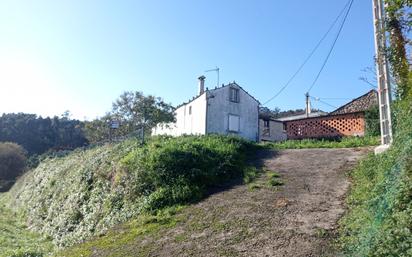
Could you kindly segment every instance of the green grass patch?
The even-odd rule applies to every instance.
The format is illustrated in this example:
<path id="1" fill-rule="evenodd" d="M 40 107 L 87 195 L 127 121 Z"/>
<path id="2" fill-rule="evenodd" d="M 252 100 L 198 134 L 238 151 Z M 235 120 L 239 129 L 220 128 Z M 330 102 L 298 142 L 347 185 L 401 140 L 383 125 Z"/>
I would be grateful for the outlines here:
<path id="1" fill-rule="evenodd" d="M 189 204 L 198 201 L 206 195 L 208 188 L 223 185 L 233 179 L 242 179 L 253 180 L 257 173 L 255 168 L 247 168 L 247 158 L 254 149 L 255 144 L 236 137 L 212 135 L 208 136 L 154 137 L 142 146 L 138 140 L 127 140 L 123 142 L 77 150 L 63 156 L 47 157 L 34 169 L 24 174 L 7 194 L 5 205 L 11 211 L 21 213 L 24 220 L 30 219 L 30 228 L 50 238 L 56 246 L 64 248 L 100 235 L 116 225 L 132 220 L 143 221 L 146 214 L 152 217 L 161 210 L 172 206 Z M 164 226 L 157 221 L 146 226 L 136 225 L 140 230 L 131 230 L 131 235 L 144 234 L 144 230 Z M 126 237 L 122 236 L 117 242 L 125 243 Z M 110 245 L 110 238 L 99 242 Z"/>
<path id="2" fill-rule="evenodd" d="M 256 168 L 257 167 L 250 166 L 248 166 L 244 168 L 243 175 L 243 182 L 246 184 L 248 184 L 254 181 L 260 176 L 261 172 L 261 171 Z"/>
<path id="3" fill-rule="evenodd" d="M 130 256 L 131 253 L 132 243 L 146 236 L 150 236 L 154 237 L 159 236 L 158 234 L 163 229 L 173 228 L 180 220 L 178 215 L 184 207 L 180 206 L 163 209 L 155 214 L 147 214 L 141 215 L 135 219 L 111 229 L 105 234 L 95 237 L 88 241 L 74 246 L 58 252 L 53 256 L 66 257 L 84 257 L 91 256 L 93 253 L 106 254 L 118 256 Z M 142 247 L 136 256 L 144 256 L 144 253 L 151 249 Z M 184 235 L 177 236 L 175 240 L 184 240 Z"/>
<path id="4" fill-rule="evenodd" d="M 293 140 L 289 140 L 281 142 L 273 143 L 263 143 L 263 146 L 268 148 L 277 150 L 292 149 L 297 149 L 320 148 L 349 148 L 370 146 L 374 146 L 379 145 L 379 137 L 371 136 L 367 136 L 365 137 L 346 137 L 338 139 L 313 139 Z"/>
<path id="5" fill-rule="evenodd" d="M 412 256 L 412 108 L 409 102 L 404 102 L 405 106 L 395 109 L 394 115 L 396 119 L 396 132 L 393 144 L 389 150 L 379 155 L 371 155 L 360 163 L 351 174 L 353 185 L 347 200 L 349 211 L 341 221 L 339 242 L 345 256 L 356 257 L 371 257 Z"/>
<path id="6" fill-rule="evenodd" d="M 268 186 L 273 188 L 276 187 L 284 185 L 284 183 L 280 178 L 280 174 L 276 172 L 272 171 L 269 171 L 267 174 L 267 179 L 268 177 L 267 184 Z"/>
<path id="7" fill-rule="evenodd" d="M 248 185 L 248 190 L 250 191 L 254 191 L 262 188 L 262 185 L 261 185 L 257 183 L 251 183 L 249 184 Z"/>
<path id="8" fill-rule="evenodd" d="M 52 252 L 54 246 L 53 245 L 50 239 L 44 238 L 40 234 L 30 231 L 25 224 L 24 220 L 19 213 L 12 212 L 12 211 L 4 206 L 3 201 L 4 196 L 0 194 L 0 257 L 7 256 L 15 257 L 24 256 L 26 257 L 43 256 L 43 254 Z"/>

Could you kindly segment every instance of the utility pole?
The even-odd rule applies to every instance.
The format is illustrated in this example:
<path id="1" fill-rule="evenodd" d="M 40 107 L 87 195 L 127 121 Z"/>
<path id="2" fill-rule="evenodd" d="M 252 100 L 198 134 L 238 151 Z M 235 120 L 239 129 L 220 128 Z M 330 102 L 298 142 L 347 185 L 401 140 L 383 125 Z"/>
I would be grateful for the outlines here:
<path id="1" fill-rule="evenodd" d="M 374 152 L 383 152 L 392 142 L 393 138 L 392 131 L 391 110 L 390 106 L 391 102 L 391 94 L 388 61 L 385 53 L 386 51 L 386 43 L 385 20 L 385 14 L 383 0 L 372 0 L 373 6 L 374 25 L 375 43 L 376 64 L 378 87 L 379 108 L 380 114 L 381 142 L 381 147 Z"/>
<path id="2" fill-rule="evenodd" d="M 310 98 L 309 92 L 308 91 L 305 95 L 306 99 L 306 117 L 309 117 L 311 113 L 311 109 Z"/>

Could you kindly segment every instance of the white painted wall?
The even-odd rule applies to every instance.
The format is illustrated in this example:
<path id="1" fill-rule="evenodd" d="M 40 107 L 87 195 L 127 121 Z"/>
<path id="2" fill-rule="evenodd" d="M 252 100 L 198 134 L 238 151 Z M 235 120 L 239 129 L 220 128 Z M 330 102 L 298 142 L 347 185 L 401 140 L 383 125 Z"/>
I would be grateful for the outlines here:
<path id="1" fill-rule="evenodd" d="M 234 134 L 247 139 L 254 141 L 258 140 L 258 102 L 252 97 L 245 92 L 245 91 L 235 84 L 231 84 L 214 90 L 208 91 L 207 129 L 207 133 L 228 134 Z M 229 115 L 235 115 L 239 116 L 239 132 L 229 132 Z M 234 87 L 239 89 L 239 103 L 231 102 L 230 99 L 230 87 Z"/>
<path id="2" fill-rule="evenodd" d="M 153 129 L 152 135 L 165 135 L 178 136 L 186 134 L 202 135 L 214 133 L 227 135 L 232 134 L 254 141 L 257 141 L 259 137 L 258 120 L 258 102 L 236 84 L 233 84 L 223 87 L 207 91 L 191 102 L 181 106 L 175 110 L 176 118 L 176 122 L 171 124 L 162 124 Z M 229 131 L 229 117 L 230 115 L 239 117 L 239 132 L 234 132 Z M 230 87 L 234 87 L 239 89 L 239 103 L 230 102 Z M 190 106 L 192 109 L 192 114 L 189 114 Z M 232 120 L 235 120 L 232 116 Z"/>
<path id="3" fill-rule="evenodd" d="M 165 135 L 178 136 L 186 134 L 200 135 L 204 135 L 206 132 L 206 92 L 194 100 L 188 103 L 181 106 L 175 110 L 175 114 L 176 122 L 167 124 L 159 124 L 152 132 L 153 135 Z M 191 107 L 191 114 L 188 112 Z"/>

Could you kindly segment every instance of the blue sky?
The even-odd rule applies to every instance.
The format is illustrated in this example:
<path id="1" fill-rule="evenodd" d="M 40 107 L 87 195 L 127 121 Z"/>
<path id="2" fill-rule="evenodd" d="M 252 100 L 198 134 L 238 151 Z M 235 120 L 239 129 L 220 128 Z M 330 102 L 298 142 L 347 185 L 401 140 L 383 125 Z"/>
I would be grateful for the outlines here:
<path id="1" fill-rule="evenodd" d="M 221 83 L 235 81 L 263 103 L 278 91 L 296 70 L 331 24 L 348 0 L 290 0 L 286 1 L 270 0 L 184 0 L 120 1 L 90 0 L 28 1 L 4 0 L 0 2 L 0 112 L 27 112 L 42 115 L 59 115 L 69 109 L 75 118 L 90 119 L 102 115 L 111 108 L 111 104 L 124 90 L 136 90 L 162 97 L 168 102 L 176 105 L 194 96 L 197 90 L 197 77 L 203 74 L 207 76 L 206 85 L 213 88 L 216 84 L 216 74 L 203 71 L 218 66 L 221 70 Z M 311 93 L 314 97 L 331 98 L 354 98 L 368 91 L 370 87 L 358 78 L 363 75 L 362 69 L 373 66 L 374 49 L 371 1 L 356 0 L 345 27 L 326 68 Z M 268 104 L 269 108 L 279 107 L 284 110 L 304 107 L 304 94 L 314 78 L 322 63 L 337 29 L 333 32 L 301 73 L 280 96 Z M 334 108 L 315 101 L 313 106 L 329 111 Z M 333 106 L 338 106 L 349 100 L 327 100 Z"/>

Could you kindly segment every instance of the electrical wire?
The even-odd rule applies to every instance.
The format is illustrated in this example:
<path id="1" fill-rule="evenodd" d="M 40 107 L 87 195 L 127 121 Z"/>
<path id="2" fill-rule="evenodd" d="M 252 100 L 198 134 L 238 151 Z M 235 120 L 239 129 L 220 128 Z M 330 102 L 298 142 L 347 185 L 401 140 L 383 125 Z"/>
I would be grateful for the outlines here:
<path id="1" fill-rule="evenodd" d="M 328 61 L 331 55 L 338 40 L 341 33 L 346 22 L 351 9 L 353 5 L 354 0 L 351 0 L 349 6 L 337 34 L 329 51 L 315 79 L 307 91 L 308 92 L 310 92 L 318 80 Z"/>
<path id="2" fill-rule="evenodd" d="M 291 77 L 283 87 L 272 97 L 263 104 L 263 106 L 270 102 L 282 93 L 290 84 L 300 72 L 306 64 L 311 58 L 326 38 L 337 23 L 346 10 L 353 0 L 349 0 L 345 5 L 343 9 L 342 9 L 337 17 L 327 31 L 308 56 L 293 75 Z"/>
<path id="3" fill-rule="evenodd" d="M 319 102 L 329 106 L 330 107 L 335 108 L 333 109 L 337 109 L 337 107 L 326 102 L 321 100 L 318 98 L 317 98 L 310 96 L 312 99 Z"/>

